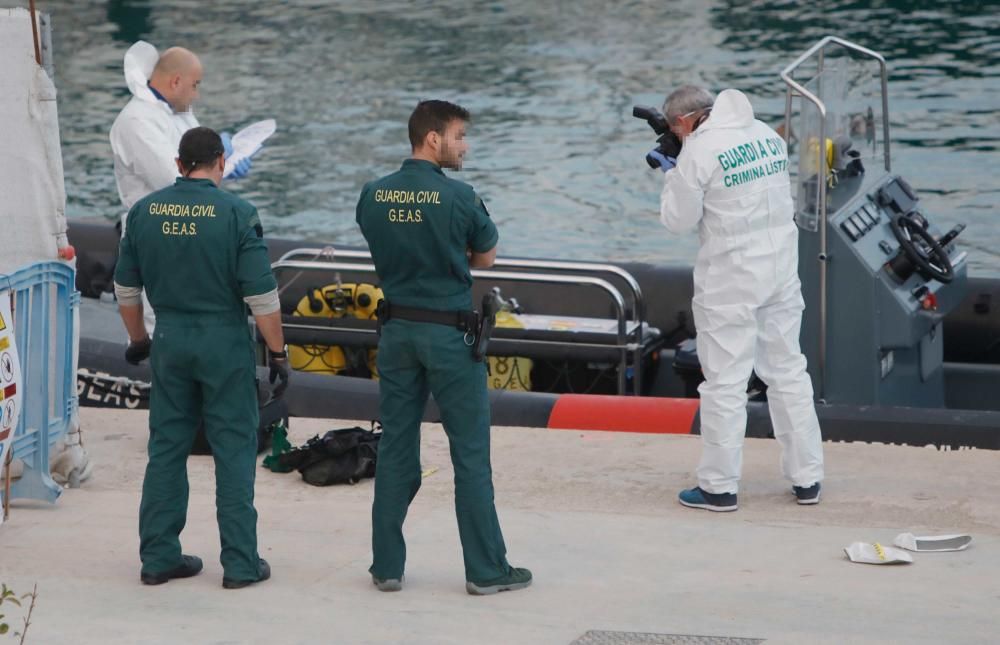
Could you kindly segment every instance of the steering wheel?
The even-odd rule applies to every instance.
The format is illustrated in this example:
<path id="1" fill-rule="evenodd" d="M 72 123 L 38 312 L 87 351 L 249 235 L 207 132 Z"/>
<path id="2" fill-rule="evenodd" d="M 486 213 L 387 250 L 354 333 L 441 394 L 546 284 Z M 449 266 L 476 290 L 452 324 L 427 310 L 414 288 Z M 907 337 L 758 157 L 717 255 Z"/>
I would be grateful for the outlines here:
<path id="1" fill-rule="evenodd" d="M 903 252 L 909 261 L 915 266 L 918 273 L 927 280 L 933 279 L 945 284 L 950 283 L 954 277 L 954 271 L 949 258 L 939 242 L 929 233 L 923 220 L 915 211 L 891 218 L 890 222 L 891 228 Z"/>

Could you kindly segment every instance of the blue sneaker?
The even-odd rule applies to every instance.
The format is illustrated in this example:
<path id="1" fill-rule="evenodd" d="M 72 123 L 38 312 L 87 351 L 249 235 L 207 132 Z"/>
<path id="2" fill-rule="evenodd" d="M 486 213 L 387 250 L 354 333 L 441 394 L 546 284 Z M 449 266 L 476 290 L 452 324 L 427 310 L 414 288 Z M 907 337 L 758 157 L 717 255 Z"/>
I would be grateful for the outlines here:
<path id="1" fill-rule="evenodd" d="M 680 503 L 686 507 L 703 509 L 718 512 L 729 512 L 738 510 L 737 499 L 737 494 L 733 493 L 712 494 L 705 491 L 698 487 L 681 491 L 678 497 Z"/>
<path id="2" fill-rule="evenodd" d="M 820 492 L 821 486 L 819 481 L 811 486 L 805 487 L 793 486 L 793 491 L 797 499 L 797 503 L 800 505 L 811 505 L 818 504 L 820 500 Z"/>

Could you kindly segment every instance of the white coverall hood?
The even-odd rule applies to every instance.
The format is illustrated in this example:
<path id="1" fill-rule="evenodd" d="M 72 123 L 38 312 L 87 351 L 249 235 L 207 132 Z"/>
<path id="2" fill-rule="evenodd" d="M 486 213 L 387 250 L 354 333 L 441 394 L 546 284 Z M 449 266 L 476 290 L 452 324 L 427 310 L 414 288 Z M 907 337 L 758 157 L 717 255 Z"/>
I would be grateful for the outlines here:
<path id="1" fill-rule="evenodd" d="M 158 52 L 154 46 L 144 41 L 138 41 L 127 50 L 124 59 L 124 73 L 126 82 L 131 94 L 152 102 L 158 100 L 149 88 L 148 83 L 159 57 Z"/>
<path id="2" fill-rule="evenodd" d="M 739 90 L 727 89 L 718 95 L 709 117 L 685 140 L 675 168 L 665 172 L 660 215 L 665 228 L 676 234 L 697 228 L 701 243 L 695 264 L 693 310 L 697 332 L 697 350 L 706 380 L 701 386 L 701 428 L 704 450 L 698 473 L 699 487 L 710 493 L 737 493 L 746 423 L 746 385 L 753 369 L 767 385 L 774 434 L 783 448 L 784 475 L 796 486 L 810 486 L 822 479 L 822 449 L 812 387 L 799 346 L 799 334 L 803 304 L 798 274 L 798 232 L 795 222 L 785 142 L 773 129 L 755 118 L 749 99 Z"/>
<path id="3" fill-rule="evenodd" d="M 719 94 L 713 106 L 711 114 L 696 132 L 702 132 L 715 128 L 743 128 L 751 126 L 755 119 L 753 109 L 745 94 L 737 90 L 727 89 Z"/>
<path id="4" fill-rule="evenodd" d="M 157 98 L 148 86 L 148 80 L 159 57 L 155 47 L 144 41 L 139 41 L 129 48 L 124 57 L 124 73 L 132 98 L 115 120 L 110 133 L 116 181 L 121 201 L 127 212 L 135 202 L 150 193 L 171 185 L 178 175 L 175 162 L 181 137 L 189 129 L 200 125 L 192 112 L 177 113 L 164 101 Z"/>

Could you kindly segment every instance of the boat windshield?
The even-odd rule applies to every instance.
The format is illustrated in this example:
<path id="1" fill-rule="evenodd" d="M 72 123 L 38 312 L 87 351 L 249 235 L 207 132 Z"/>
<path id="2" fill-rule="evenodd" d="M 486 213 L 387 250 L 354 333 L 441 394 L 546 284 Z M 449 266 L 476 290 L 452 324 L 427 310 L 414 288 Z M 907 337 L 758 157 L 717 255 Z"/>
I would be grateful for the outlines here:
<path id="1" fill-rule="evenodd" d="M 825 124 L 819 108 L 811 101 L 800 97 L 792 103 L 789 139 L 789 165 L 796 188 L 796 220 L 801 228 L 810 231 L 818 230 L 820 215 L 817 178 L 822 165 L 826 183 L 826 211 L 832 214 L 857 194 L 880 180 L 886 172 L 884 143 L 882 85 L 879 65 L 876 60 L 855 58 L 837 50 L 818 53 L 795 69 L 795 80 L 821 100 L 826 109 Z M 825 161 L 820 157 L 821 149 L 819 143 L 821 136 L 825 139 Z"/>

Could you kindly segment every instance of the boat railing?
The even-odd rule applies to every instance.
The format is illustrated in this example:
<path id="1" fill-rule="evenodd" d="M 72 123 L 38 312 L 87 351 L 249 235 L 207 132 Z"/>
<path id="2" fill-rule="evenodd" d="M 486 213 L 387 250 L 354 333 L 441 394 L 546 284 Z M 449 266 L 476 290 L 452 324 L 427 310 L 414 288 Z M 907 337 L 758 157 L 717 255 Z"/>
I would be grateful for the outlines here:
<path id="1" fill-rule="evenodd" d="M 570 272 L 576 274 L 581 274 L 615 276 L 627 285 L 631 298 L 633 320 L 640 328 L 644 327 L 647 320 L 647 309 L 640 285 L 634 276 L 624 268 L 615 265 L 603 263 L 555 260 L 526 259 L 497 257 L 494 263 L 494 269 L 512 269 L 532 271 L 545 271 Z M 358 249 L 343 249 L 332 247 L 322 248 L 298 248 L 290 250 L 281 256 L 279 261 L 298 260 L 338 260 L 342 259 L 371 261 L 370 251 Z"/>
<path id="2" fill-rule="evenodd" d="M 658 335 L 638 320 L 629 323 L 625 300 L 620 290 L 609 281 L 599 277 L 528 271 L 504 271 L 493 269 L 476 269 L 471 271 L 473 277 L 482 282 L 497 281 L 574 286 L 590 288 L 604 293 L 613 304 L 615 327 L 612 343 L 574 340 L 571 331 L 553 330 L 543 338 L 503 338 L 509 330 L 497 329 L 490 345 L 489 355 L 502 356 L 544 353 L 548 350 L 591 352 L 591 358 L 607 355 L 610 349 L 618 362 L 617 389 L 619 394 L 626 394 L 628 374 L 633 373 L 634 393 L 640 393 L 642 386 L 641 360 L 650 347 L 649 338 L 658 339 Z M 318 336 L 328 340 L 330 344 L 350 344 L 374 347 L 377 343 L 375 325 L 349 318 L 323 319 L 284 315 L 283 328 L 288 331 L 288 342 L 295 344 L 323 344 L 317 341 Z M 350 272 L 375 275 L 374 264 L 359 262 L 332 262 L 316 259 L 319 249 L 291 251 L 271 265 L 280 285 L 282 273 L 297 272 L 293 279 L 305 272 Z M 306 260 L 283 259 L 294 254 L 311 256 Z M 352 250 L 353 259 L 362 260 L 371 257 Z M 346 252 L 336 251 L 339 256 L 346 256 Z"/>

